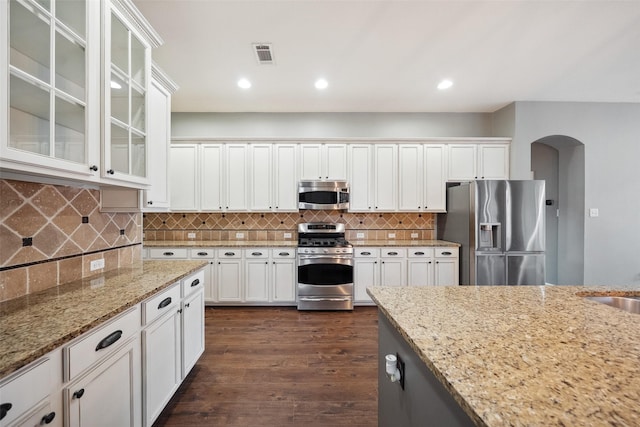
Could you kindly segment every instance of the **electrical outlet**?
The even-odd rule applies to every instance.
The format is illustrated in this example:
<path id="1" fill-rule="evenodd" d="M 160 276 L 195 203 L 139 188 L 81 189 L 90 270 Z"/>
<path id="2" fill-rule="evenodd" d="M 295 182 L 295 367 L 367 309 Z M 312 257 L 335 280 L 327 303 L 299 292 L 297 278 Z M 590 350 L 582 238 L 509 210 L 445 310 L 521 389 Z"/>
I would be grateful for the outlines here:
<path id="1" fill-rule="evenodd" d="M 188 239 L 195 239 L 196 237 L 196 233 L 190 232 L 187 235 Z"/>
<path id="2" fill-rule="evenodd" d="M 239 232 L 235 234 L 236 238 L 237 239 L 244 239 L 244 233 Z"/>
<path id="3" fill-rule="evenodd" d="M 395 233 L 388 233 L 388 238 L 391 239 L 395 239 L 396 235 Z"/>
<path id="4" fill-rule="evenodd" d="M 292 233 L 285 232 L 283 235 L 283 236 L 285 239 L 289 239 L 292 238 Z"/>
<path id="5" fill-rule="evenodd" d="M 589 213 L 590 217 L 597 217 L 599 216 L 599 212 L 598 208 L 590 208 Z"/>
<path id="6" fill-rule="evenodd" d="M 359 233 L 361 232 L 357 233 L 356 234 L 356 238 L 359 239 L 364 239 L 365 235 L 365 233 Z"/>
<path id="7" fill-rule="evenodd" d="M 414 239 L 419 237 L 419 234 L 417 233 L 411 233 L 411 238 Z"/>
<path id="8" fill-rule="evenodd" d="M 103 269 L 105 266 L 105 262 L 104 258 L 100 258 L 102 259 L 99 259 L 91 261 L 90 266 L 90 271 L 94 271 L 99 269 Z"/>

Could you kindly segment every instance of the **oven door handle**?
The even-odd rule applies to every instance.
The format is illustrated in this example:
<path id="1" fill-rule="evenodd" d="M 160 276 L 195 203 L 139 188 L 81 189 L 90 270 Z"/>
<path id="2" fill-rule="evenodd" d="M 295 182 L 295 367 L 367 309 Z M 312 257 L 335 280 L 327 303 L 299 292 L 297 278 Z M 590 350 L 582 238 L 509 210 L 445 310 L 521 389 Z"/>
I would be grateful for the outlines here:
<path id="1" fill-rule="evenodd" d="M 340 302 L 349 301 L 352 299 L 349 297 L 299 297 L 300 302 L 301 301 L 308 301 L 312 302 L 319 301 L 323 301 Z"/>

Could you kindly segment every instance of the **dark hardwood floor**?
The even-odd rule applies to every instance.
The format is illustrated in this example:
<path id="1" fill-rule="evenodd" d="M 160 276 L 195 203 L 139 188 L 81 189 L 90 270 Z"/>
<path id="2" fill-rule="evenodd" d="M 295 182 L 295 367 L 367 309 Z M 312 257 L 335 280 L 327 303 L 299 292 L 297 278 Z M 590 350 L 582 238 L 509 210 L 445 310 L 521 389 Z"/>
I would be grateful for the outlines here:
<path id="1" fill-rule="evenodd" d="M 206 307 L 205 312 L 205 352 L 156 422 L 153 427 L 172 426 L 339 426 L 377 426 L 377 307 L 356 307 L 353 312 L 332 312 L 298 311 L 293 307 L 230 307 L 220 308 Z"/>

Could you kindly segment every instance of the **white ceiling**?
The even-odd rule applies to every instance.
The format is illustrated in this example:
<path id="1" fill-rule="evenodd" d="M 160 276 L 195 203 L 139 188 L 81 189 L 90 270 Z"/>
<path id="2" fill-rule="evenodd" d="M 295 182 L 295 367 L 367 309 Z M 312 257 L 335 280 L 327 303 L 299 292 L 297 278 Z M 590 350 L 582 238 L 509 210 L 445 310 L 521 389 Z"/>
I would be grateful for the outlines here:
<path id="1" fill-rule="evenodd" d="M 422 0 L 133 0 L 164 41 L 164 45 L 154 51 L 154 60 L 180 87 L 173 99 L 173 112 L 490 112 L 516 101 L 640 102 L 640 0 L 623 1 L 605 0 L 549 0 L 545 1 L 503 0 L 492 1 Z M 272 43 L 275 65 L 259 65 L 252 49 L 253 42 Z M 435 86 L 443 78 L 454 80 L 454 86 L 446 91 L 438 91 Z M 313 83 L 319 76 L 328 79 L 329 87 L 323 91 L 315 90 Z M 242 76 L 252 81 L 252 89 L 242 90 L 235 84 Z"/>

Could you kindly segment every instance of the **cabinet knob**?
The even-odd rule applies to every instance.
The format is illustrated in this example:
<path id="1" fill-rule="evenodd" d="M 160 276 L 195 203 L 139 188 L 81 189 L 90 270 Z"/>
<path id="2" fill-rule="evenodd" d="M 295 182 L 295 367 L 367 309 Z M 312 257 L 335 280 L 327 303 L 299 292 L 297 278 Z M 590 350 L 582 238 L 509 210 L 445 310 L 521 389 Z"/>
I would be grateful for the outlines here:
<path id="1" fill-rule="evenodd" d="M 113 169 L 109 169 L 108 171 L 107 169 L 107 174 L 114 175 L 114 173 L 115 173 Z"/>
<path id="2" fill-rule="evenodd" d="M 55 418 L 55 412 L 52 412 L 42 417 L 40 424 L 50 424 Z"/>
<path id="3" fill-rule="evenodd" d="M 93 165 L 91 166 L 90 166 L 89 170 L 90 168 L 90 170 L 95 172 L 99 170 L 98 169 L 97 165 Z"/>
<path id="4" fill-rule="evenodd" d="M 85 391 L 84 389 L 80 389 L 73 393 L 72 397 L 78 399 L 79 399 L 83 396 Z"/>
<path id="5" fill-rule="evenodd" d="M 148 201 L 147 203 L 148 205 L 152 205 L 153 203 L 153 201 Z"/>
<path id="6" fill-rule="evenodd" d="M 185 306 L 186 308 L 190 307 L 190 303 L 186 303 Z"/>

